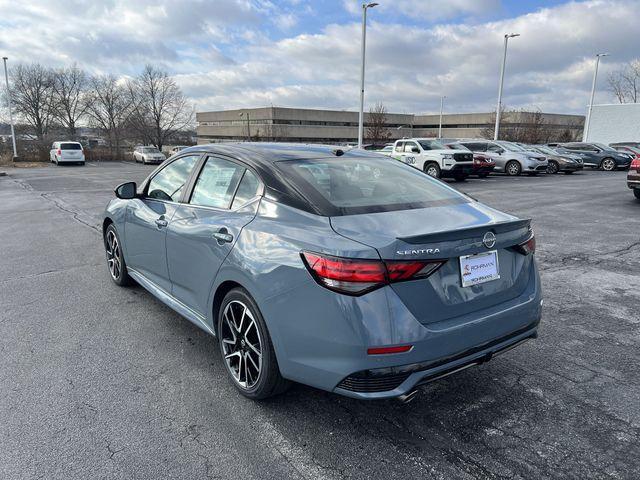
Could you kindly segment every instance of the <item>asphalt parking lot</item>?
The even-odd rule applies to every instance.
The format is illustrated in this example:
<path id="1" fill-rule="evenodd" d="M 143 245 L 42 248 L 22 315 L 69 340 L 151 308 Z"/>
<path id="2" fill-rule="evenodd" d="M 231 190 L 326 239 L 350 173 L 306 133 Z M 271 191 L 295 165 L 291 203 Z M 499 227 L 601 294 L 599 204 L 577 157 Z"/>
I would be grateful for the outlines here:
<path id="1" fill-rule="evenodd" d="M 274 399 L 257 404 L 241 397 L 227 379 L 214 340 L 140 288 L 122 289 L 112 283 L 107 272 L 99 228 L 101 213 L 116 184 L 128 180 L 142 180 L 153 167 L 117 162 L 74 167 L 11 169 L 0 180 L 0 416 L 0 479 L 173 478 L 420 478 L 453 479 L 638 478 L 640 455 L 640 204 L 625 186 L 625 172 L 511 178 L 497 177 L 451 185 L 494 207 L 534 220 L 545 301 L 540 337 L 487 363 L 426 386 L 413 403 L 357 401 L 302 386 Z"/>

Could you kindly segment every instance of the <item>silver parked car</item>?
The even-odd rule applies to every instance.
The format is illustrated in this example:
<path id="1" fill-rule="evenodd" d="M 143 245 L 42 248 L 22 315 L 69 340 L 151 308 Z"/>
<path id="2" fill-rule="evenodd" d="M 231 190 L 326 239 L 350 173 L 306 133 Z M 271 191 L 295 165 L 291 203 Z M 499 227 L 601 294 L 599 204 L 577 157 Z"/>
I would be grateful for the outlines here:
<path id="1" fill-rule="evenodd" d="M 136 281 L 163 302 L 217 339 L 223 363 L 233 384 L 246 396 L 257 400 L 284 391 L 291 380 L 356 398 L 373 399 L 413 395 L 417 386 L 483 362 L 537 335 L 542 306 L 540 281 L 535 260 L 535 240 L 530 223 L 484 205 L 416 169 L 372 152 L 296 144 L 243 143 L 202 145 L 185 149 L 154 171 L 139 187 L 131 181 L 116 188 L 116 197 L 108 204 L 102 224 L 109 274 L 119 286 Z"/>
<path id="2" fill-rule="evenodd" d="M 472 140 L 467 140 L 459 142 L 474 152 L 482 153 L 491 158 L 495 161 L 495 167 L 494 172 L 501 172 L 511 176 L 516 176 L 525 173 L 531 175 L 547 171 L 548 163 L 546 157 L 538 152 L 530 151 L 523 147 L 515 143 L 506 141 Z"/>
<path id="3" fill-rule="evenodd" d="M 144 164 L 157 164 L 161 163 L 166 160 L 166 156 L 155 147 L 151 146 L 136 146 L 133 152 L 133 158 L 136 163 L 140 162 Z"/>

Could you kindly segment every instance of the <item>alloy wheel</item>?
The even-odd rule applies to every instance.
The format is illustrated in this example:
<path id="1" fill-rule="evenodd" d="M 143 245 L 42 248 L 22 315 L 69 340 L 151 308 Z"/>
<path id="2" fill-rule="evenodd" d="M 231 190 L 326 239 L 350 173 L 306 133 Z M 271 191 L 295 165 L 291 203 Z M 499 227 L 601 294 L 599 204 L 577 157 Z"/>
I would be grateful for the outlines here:
<path id="1" fill-rule="evenodd" d="M 613 159 L 606 158 L 602 163 L 602 166 L 603 170 L 607 171 L 611 171 L 614 170 L 615 166 L 615 163 Z"/>
<path id="2" fill-rule="evenodd" d="M 227 304 L 224 310 L 220 334 L 221 338 L 225 363 L 235 382 L 243 389 L 248 390 L 255 386 L 259 379 L 262 371 L 262 363 L 263 341 L 255 317 L 247 305 L 241 301 L 233 300 Z"/>
<path id="3" fill-rule="evenodd" d="M 552 161 L 548 163 L 547 171 L 548 173 L 553 174 L 557 173 L 559 170 L 559 166 L 556 162 Z"/>
<path id="4" fill-rule="evenodd" d="M 431 165 L 427 167 L 426 172 L 428 175 L 437 178 L 438 176 L 438 169 L 435 165 Z"/>
<path id="5" fill-rule="evenodd" d="M 121 252 L 117 237 L 113 230 L 109 230 L 107 234 L 106 245 L 106 250 L 108 265 L 110 273 L 114 280 L 119 280 L 122 271 Z"/>
<path id="6" fill-rule="evenodd" d="M 510 162 L 508 166 L 508 174 L 511 175 L 519 175 L 520 171 L 520 168 L 518 163 L 516 162 Z"/>

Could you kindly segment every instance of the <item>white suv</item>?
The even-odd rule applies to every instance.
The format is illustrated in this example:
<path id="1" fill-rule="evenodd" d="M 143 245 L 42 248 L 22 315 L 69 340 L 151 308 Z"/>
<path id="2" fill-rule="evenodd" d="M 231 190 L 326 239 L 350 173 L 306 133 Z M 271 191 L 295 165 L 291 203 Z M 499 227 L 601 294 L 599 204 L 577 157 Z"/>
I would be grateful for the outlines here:
<path id="1" fill-rule="evenodd" d="M 421 170 L 429 175 L 437 178 L 450 177 L 462 182 L 473 171 L 473 154 L 467 150 L 450 149 L 435 139 L 424 138 L 398 139 L 394 145 L 391 157 L 401 161 Z"/>
<path id="2" fill-rule="evenodd" d="M 67 141 L 53 142 L 50 152 L 50 161 L 58 165 L 61 163 L 74 163 L 84 165 L 85 163 L 85 158 L 83 148 L 81 144 L 77 142 Z"/>

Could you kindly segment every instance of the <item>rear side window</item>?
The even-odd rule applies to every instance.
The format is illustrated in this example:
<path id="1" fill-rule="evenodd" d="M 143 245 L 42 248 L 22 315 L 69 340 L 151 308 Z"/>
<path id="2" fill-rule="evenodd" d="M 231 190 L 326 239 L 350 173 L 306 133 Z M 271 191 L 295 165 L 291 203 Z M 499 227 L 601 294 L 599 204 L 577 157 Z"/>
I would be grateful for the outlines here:
<path id="1" fill-rule="evenodd" d="M 398 152 L 403 152 L 404 142 L 398 142 L 395 147 L 395 151 Z"/>
<path id="2" fill-rule="evenodd" d="M 404 152 L 407 153 L 417 153 L 413 151 L 414 148 L 418 149 L 418 145 L 416 143 L 412 142 L 406 142 L 404 148 Z"/>
<path id="3" fill-rule="evenodd" d="M 260 182 L 254 173 L 249 170 L 246 170 L 239 185 L 231 207 L 233 209 L 237 208 L 246 203 L 257 195 L 258 195 L 260 188 Z"/>
<path id="4" fill-rule="evenodd" d="M 63 150 L 82 150 L 82 148 L 80 144 L 76 143 L 63 143 L 60 145 L 60 149 Z"/>
<path id="5" fill-rule="evenodd" d="M 207 160 L 199 176 L 192 193 L 190 203 L 195 205 L 227 209 L 230 205 L 232 199 L 244 172 L 245 168 L 233 162 L 218 158 L 210 157 Z"/>
<path id="6" fill-rule="evenodd" d="M 199 155 L 191 155 L 189 156 L 181 157 L 170 163 L 156 174 L 151 180 L 147 189 L 149 197 L 169 201 L 179 201 L 185 185 L 193 168 L 199 159 Z"/>
<path id="7" fill-rule="evenodd" d="M 310 160 L 281 161 L 276 164 L 301 193 L 325 215 L 332 216 L 410 209 L 470 202 L 467 198 L 443 183 L 430 177 L 416 169 L 397 161 L 368 157 L 359 158 L 338 158 Z"/>

